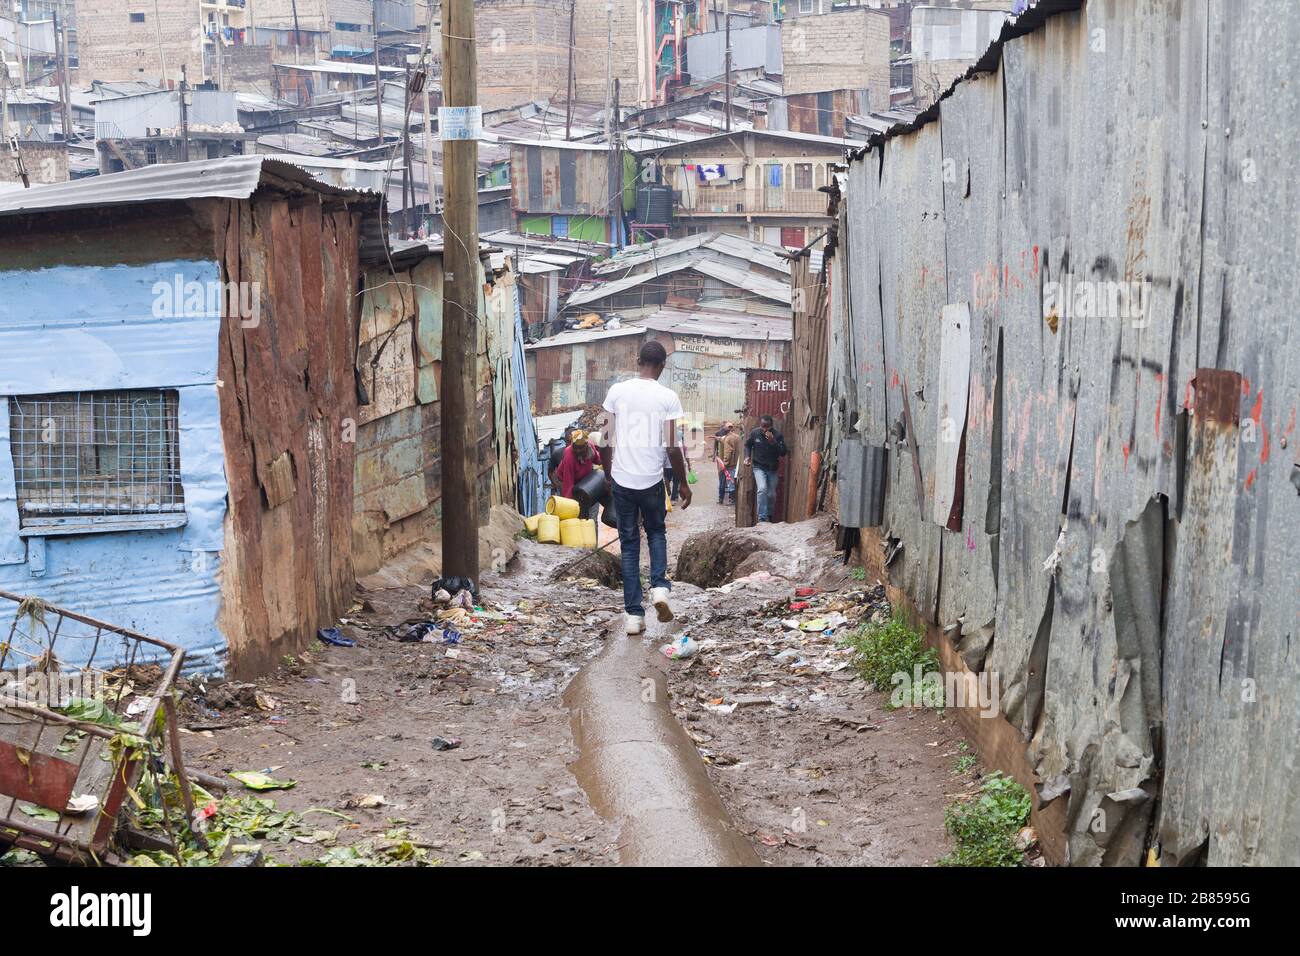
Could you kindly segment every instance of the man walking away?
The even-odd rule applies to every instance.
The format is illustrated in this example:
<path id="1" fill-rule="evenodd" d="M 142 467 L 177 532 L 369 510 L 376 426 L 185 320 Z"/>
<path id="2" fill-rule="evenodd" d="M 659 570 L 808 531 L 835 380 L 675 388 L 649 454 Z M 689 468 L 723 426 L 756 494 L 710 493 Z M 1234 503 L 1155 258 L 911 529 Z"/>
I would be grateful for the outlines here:
<path id="1" fill-rule="evenodd" d="M 745 443 L 746 453 L 745 465 L 752 465 L 756 485 L 758 522 L 770 522 L 777 487 L 779 458 L 788 454 L 784 436 L 775 429 L 773 417 L 765 414 L 760 420 L 759 426 L 752 431 Z"/>
<path id="2" fill-rule="evenodd" d="M 665 449 L 680 485 L 681 507 L 687 509 L 692 499 L 681 449 L 676 444 L 675 423 L 685 415 L 677 394 L 657 381 L 666 365 L 666 350 L 657 340 L 644 343 L 638 356 L 638 377 L 612 385 L 603 406 L 611 417 L 608 432 L 612 439 L 609 473 L 620 538 L 626 631 L 630 635 L 644 632 L 643 594 L 640 576 L 640 525 L 644 528 L 650 559 L 651 597 L 660 621 L 669 621 L 674 616 L 669 602 L 670 584 L 667 579 L 666 502 L 663 466 Z"/>
<path id="3" fill-rule="evenodd" d="M 732 422 L 725 422 L 717 436 L 716 462 L 718 469 L 718 504 L 734 503 L 734 498 L 736 471 L 742 441 Z"/>

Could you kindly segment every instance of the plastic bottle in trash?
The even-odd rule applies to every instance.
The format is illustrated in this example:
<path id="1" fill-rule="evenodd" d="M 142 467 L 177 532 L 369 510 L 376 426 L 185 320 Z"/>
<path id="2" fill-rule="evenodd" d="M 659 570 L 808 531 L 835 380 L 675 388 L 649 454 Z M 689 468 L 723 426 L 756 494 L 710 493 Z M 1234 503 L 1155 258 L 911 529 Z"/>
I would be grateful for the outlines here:
<path id="1" fill-rule="evenodd" d="M 673 643 L 664 645 L 661 650 L 665 657 L 672 659 L 687 659 L 697 655 L 699 648 L 699 644 L 687 635 L 683 635 L 679 640 Z"/>

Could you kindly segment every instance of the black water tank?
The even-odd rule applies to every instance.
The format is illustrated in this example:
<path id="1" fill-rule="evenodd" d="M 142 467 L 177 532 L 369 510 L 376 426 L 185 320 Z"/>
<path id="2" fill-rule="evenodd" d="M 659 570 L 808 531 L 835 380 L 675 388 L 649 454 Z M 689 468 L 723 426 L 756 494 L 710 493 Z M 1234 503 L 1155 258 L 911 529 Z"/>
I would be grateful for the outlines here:
<path id="1" fill-rule="evenodd" d="M 636 200 L 636 222 L 648 224 L 666 224 L 672 221 L 673 197 L 673 190 L 667 185 L 654 183 L 648 184 L 637 185 Z"/>

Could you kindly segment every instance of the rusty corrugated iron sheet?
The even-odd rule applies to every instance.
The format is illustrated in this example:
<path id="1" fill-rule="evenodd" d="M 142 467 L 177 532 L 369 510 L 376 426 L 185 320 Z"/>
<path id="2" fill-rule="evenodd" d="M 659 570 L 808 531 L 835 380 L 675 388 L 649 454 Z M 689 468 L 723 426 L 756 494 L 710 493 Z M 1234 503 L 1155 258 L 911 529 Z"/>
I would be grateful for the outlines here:
<path id="1" fill-rule="evenodd" d="M 1261 171 L 1286 169 L 1300 144 L 1292 81 L 1300 54 L 1277 40 L 1300 29 L 1300 9 L 1257 2 L 1176 5 L 1142 0 L 1128 4 L 1044 3 L 1004 33 L 983 74 L 967 77 L 933 108 L 852 160 L 841 229 L 847 290 L 833 312 L 831 412 L 837 432 L 890 450 L 883 530 L 899 547 L 889 572 L 929 619 L 947 632 L 968 668 L 999 675 L 1002 713 L 1024 736 L 1042 800 L 1063 802 L 1068 860 L 1076 864 L 1134 864 L 1154 849 L 1166 863 L 1300 863 L 1300 780 L 1285 770 L 1296 761 L 1300 719 L 1293 704 L 1300 663 L 1288 647 L 1300 614 L 1300 512 L 1292 476 L 1300 465 L 1294 432 L 1300 394 L 1297 319 L 1276 276 L 1288 274 L 1293 250 L 1275 240 L 1297 220 L 1296 197 L 1260 187 Z M 947 530 L 933 519 L 941 424 L 942 309 L 958 302 L 969 306 L 969 378 L 960 530 Z M 1133 291 L 1129 300 L 1100 298 L 1107 284 Z"/>
<path id="2" fill-rule="evenodd" d="M 823 446 L 828 393 L 827 389 L 829 292 L 826 271 L 812 271 L 810 250 L 805 250 L 792 260 L 793 343 L 790 426 L 786 435 L 789 451 L 789 489 L 786 498 L 786 520 L 797 521 L 811 516 L 808 512 L 809 485 L 817 480 L 812 473 L 813 454 L 820 456 Z"/>
<path id="3" fill-rule="evenodd" d="M 378 266 L 365 274 L 358 342 L 358 366 L 370 403 L 358 409 L 353 527 L 354 558 L 359 576 L 369 575 L 400 550 L 437 537 L 441 524 L 441 406 L 438 389 L 442 356 L 443 276 L 441 249 L 423 244 L 404 248 L 396 259 L 397 272 Z M 480 509 L 485 513 L 492 504 L 516 504 L 520 477 L 515 363 L 517 308 L 515 276 L 507 271 L 495 276 L 490 292 L 480 299 L 477 402 Z"/>
<path id="4" fill-rule="evenodd" d="M 283 186 L 305 187 L 322 194 L 349 197 L 377 199 L 375 194 L 356 189 L 343 189 L 318 180 L 307 171 L 293 164 L 259 155 L 230 157 L 184 163 L 157 164 L 120 172 L 8 192 L 0 195 L 0 216 L 51 212 L 62 209 L 77 209 L 197 199 L 248 199 L 264 182 L 277 181 Z"/>
<path id="5" fill-rule="evenodd" d="M 232 672 L 237 676 L 262 672 L 314 640 L 317 628 L 331 624 L 350 606 L 355 581 L 351 550 L 355 447 L 345 422 L 355 422 L 358 412 L 354 372 L 359 315 L 358 287 L 361 226 L 359 213 L 291 203 L 259 194 L 250 200 L 211 200 L 224 279 L 257 282 L 262 301 L 260 324 L 222 321 L 219 342 L 220 415 L 229 501 L 227 551 L 222 554 L 223 607 L 219 624 L 229 643 Z"/>
<path id="6" fill-rule="evenodd" d="M 791 399 L 793 391 L 793 372 L 756 368 L 745 369 L 745 402 L 740 422 L 742 437 L 746 440 L 763 415 L 772 415 L 776 429 L 781 430 L 789 443 Z M 752 470 L 742 464 L 739 468 L 736 523 L 739 528 L 752 526 L 756 523 L 755 488 Z M 778 470 L 778 486 L 772 513 L 773 518 L 785 514 L 785 503 L 788 497 L 789 456 L 780 459 Z"/>

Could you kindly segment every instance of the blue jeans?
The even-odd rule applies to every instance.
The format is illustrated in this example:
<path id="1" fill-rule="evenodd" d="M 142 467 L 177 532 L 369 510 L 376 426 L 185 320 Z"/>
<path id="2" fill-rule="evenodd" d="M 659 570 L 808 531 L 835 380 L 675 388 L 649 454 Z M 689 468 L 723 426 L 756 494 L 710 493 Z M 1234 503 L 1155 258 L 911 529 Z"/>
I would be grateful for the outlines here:
<path id="1" fill-rule="evenodd" d="M 769 470 L 754 464 L 753 473 L 756 484 L 757 510 L 758 521 L 770 521 L 777 488 L 778 474 L 777 470 Z"/>
<path id="2" fill-rule="evenodd" d="M 670 582 L 666 579 L 667 559 L 665 485 L 661 482 L 647 489 L 629 489 L 614 482 L 613 493 L 620 541 L 625 612 L 635 616 L 644 616 L 643 593 L 640 576 L 640 533 L 638 517 L 647 537 L 650 558 L 651 586 L 670 588 Z"/>

